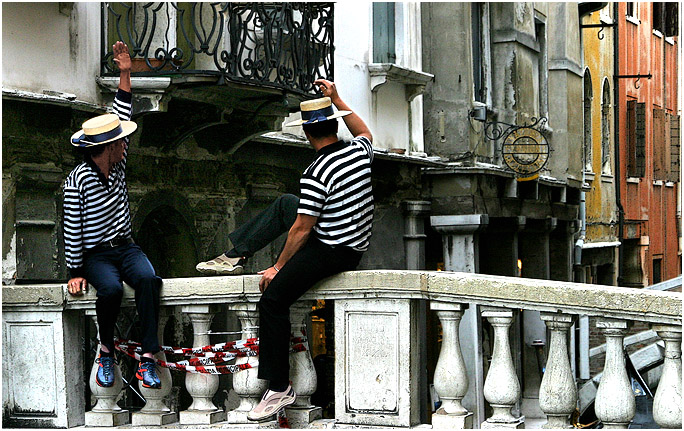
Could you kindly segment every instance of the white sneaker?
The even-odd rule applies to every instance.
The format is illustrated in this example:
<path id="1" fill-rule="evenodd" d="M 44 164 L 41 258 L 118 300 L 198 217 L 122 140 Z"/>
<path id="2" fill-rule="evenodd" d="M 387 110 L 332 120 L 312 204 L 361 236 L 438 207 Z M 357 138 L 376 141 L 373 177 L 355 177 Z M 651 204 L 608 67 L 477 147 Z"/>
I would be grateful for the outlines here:
<path id="1" fill-rule="evenodd" d="M 296 399 L 296 395 L 290 384 L 284 392 L 275 392 L 271 390 L 267 390 L 264 394 L 259 404 L 247 414 L 247 418 L 252 421 L 261 421 L 275 415 L 283 408 L 294 403 Z"/>
<path id="2" fill-rule="evenodd" d="M 211 260 L 205 262 L 201 262 L 196 265 L 196 270 L 205 275 L 238 275 L 243 274 L 244 270 L 243 269 L 244 258 L 239 257 L 231 258 L 227 257 L 225 253 Z"/>

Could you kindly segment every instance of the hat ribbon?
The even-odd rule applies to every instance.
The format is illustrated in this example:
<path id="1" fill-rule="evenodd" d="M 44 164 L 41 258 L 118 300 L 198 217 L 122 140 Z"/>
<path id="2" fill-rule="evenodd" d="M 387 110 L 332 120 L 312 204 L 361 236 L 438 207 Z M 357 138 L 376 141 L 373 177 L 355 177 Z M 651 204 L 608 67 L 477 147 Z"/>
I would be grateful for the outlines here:
<path id="1" fill-rule="evenodd" d="M 80 137 L 73 139 L 73 143 L 77 143 L 81 141 L 84 141 L 97 144 L 111 139 L 123 133 L 123 130 L 120 123 L 116 128 L 110 131 L 94 135 L 85 135 L 85 134 Z"/>
<path id="2" fill-rule="evenodd" d="M 303 120 L 306 120 L 306 123 L 310 123 L 324 121 L 328 120 L 328 117 L 333 115 L 334 113 L 332 106 L 329 106 L 324 108 L 310 111 L 302 111 L 301 114 Z"/>

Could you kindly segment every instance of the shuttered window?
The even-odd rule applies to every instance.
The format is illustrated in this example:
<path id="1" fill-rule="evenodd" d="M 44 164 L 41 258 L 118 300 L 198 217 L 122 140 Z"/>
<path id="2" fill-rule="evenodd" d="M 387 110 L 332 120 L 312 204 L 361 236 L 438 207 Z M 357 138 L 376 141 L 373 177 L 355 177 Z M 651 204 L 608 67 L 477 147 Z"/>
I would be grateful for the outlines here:
<path id="1" fill-rule="evenodd" d="M 395 38 L 395 3 L 391 2 L 373 2 L 373 61 L 376 63 L 396 63 Z"/>
<path id="2" fill-rule="evenodd" d="M 627 174 L 631 177 L 643 177 L 645 173 L 645 167 L 646 163 L 645 156 L 645 103 L 639 103 L 633 100 L 627 101 L 627 119 L 626 123 L 627 129 Z"/>
<path id="3" fill-rule="evenodd" d="M 670 149 L 670 170 L 669 177 L 670 181 L 676 182 L 680 182 L 681 157 L 680 124 L 680 115 L 671 115 L 669 118 L 669 127 Z"/>
<path id="4" fill-rule="evenodd" d="M 669 133 L 666 133 L 666 125 L 665 110 L 656 107 L 653 111 L 653 159 L 652 163 L 654 180 L 665 180 L 669 173 L 669 150 L 666 137 L 669 138 Z M 668 159 L 666 162 L 666 154 Z"/>

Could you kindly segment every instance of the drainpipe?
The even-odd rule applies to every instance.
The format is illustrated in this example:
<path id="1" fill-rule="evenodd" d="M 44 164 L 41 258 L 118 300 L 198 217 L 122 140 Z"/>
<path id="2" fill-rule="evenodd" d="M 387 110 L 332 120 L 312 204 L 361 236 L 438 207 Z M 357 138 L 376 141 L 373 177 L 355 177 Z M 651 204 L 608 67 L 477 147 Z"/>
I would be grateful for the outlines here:
<path id="1" fill-rule="evenodd" d="M 619 17 L 618 7 L 618 3 L 613 3 L 613 18 L 616 25 L 613 29 L 614 74 L 613 78 L 614 86 L 614 112 L 615 161 L 616 195 L 616 203 L 618 210 L 618 239 L 620 242 L 618 249 L 618 271 L 617 284 L 621 287 L 623 280 L 623 264 L 624 260 L 623 256 L 624 244 L 623 246 L 624 226 L 624 210 L 621 201 L 621 185 L 620 158 L 619 111 L 620 113 L 619 96 L 619 81 L 615 77 L 619 75 L 619 26 L 617 26 Z"/>

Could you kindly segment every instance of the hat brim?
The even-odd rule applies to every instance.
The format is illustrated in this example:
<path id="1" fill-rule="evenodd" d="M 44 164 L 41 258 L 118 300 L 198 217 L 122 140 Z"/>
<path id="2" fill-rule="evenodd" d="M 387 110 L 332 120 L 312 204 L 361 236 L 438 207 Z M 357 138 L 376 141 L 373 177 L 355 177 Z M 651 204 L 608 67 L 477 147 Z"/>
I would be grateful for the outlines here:
<path id="1" fill-rule="evenodd" d="M 71 136 L 70 142 L 74 147 L 78 147 L 82 148 L 91 147 L 99 145 L 107 144 L 130 135 L 131 134 L 136 131 L 137 127 L 136 123 L 132 121 L 121 121 L 120 124 L 122 131 L 120 134 L 107 140 L 100 142 L 90 142 L 84 139 L 83 140 L 84 134 L 83 128 Z M 76 143 L 73 141 L 77 141 Z"/>
<path id="2" fill-rule="evenodd" d="M 300 125 L 307 124 L 313 124 L 322 121 L 314 120 L 314 121 L 299 119 L 286 124 L 285 123 L 285 127 L 302 126 Z M 338 111 L 332 115 L 327 117 L 325 121 L 329 120 L 334 119 L 348 115 L 352 113 L 352 111 Z"/>

